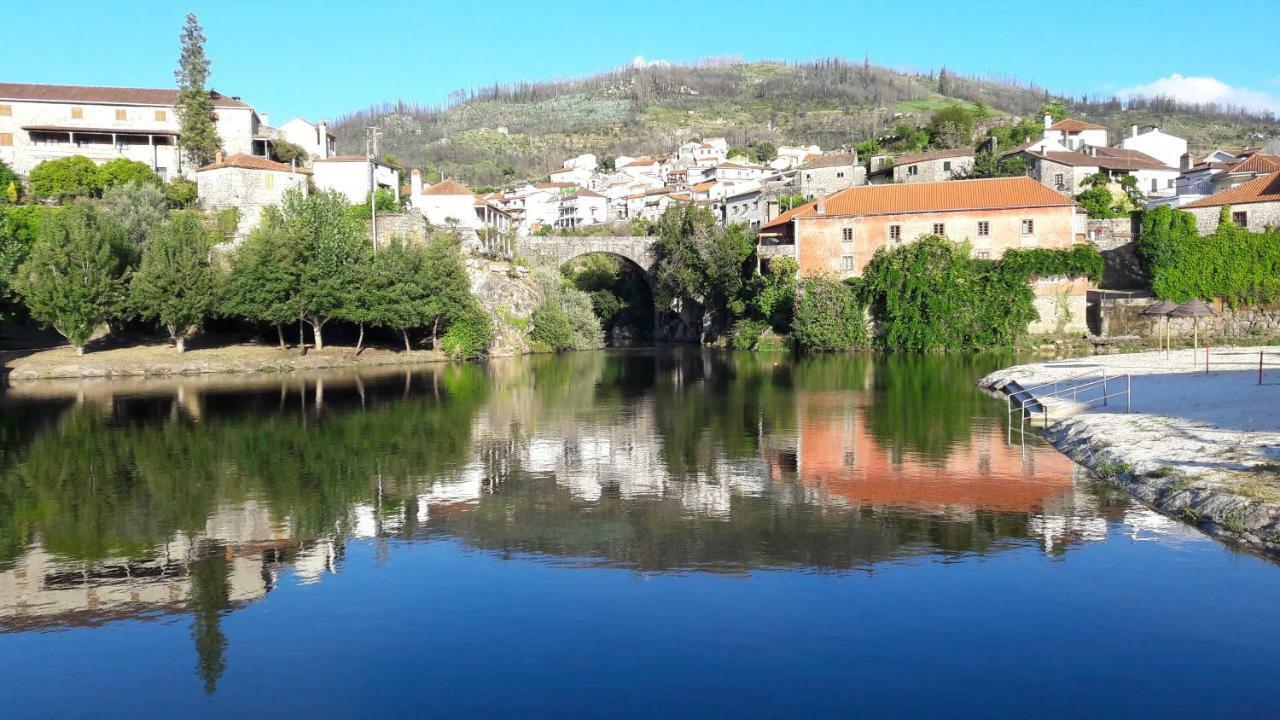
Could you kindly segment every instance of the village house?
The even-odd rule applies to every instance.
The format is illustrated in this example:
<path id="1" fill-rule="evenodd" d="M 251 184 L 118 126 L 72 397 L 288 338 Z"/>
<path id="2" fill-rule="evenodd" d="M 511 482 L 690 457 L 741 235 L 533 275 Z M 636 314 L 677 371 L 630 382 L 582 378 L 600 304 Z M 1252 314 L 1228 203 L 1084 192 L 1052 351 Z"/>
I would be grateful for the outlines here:
<path id="1" fill-rule="evenodd" d="M 796 259 L 800 277 L 830 276 L 847 278 L 859 275 L 877 250 L 933 234 L 968 243 L 975 257 L 996 259 L 1012 248 L 1069 248 L 1077 242 L 1074 201 L 1027 177 L 1016 177 L 924 183 L 876 185 L 849 188 L 790 210 L 760 228 L 758 254 L 765 261 L 782 255 Z M 1057 329 L 1047 323 L 1068 313 L 1073 319 L 1070 329 L 1083 328 L 1087 281 L 1077 278 L 1039 278 L 1034 289 L 1042 322 L 1032 326 L 1032 333 Z"/>
<path id="2" fill-rule="evenodd" d="M 1083 185 L 1086 179 L 1099 173 L 1105 173 L 1115 182 L 1126 176 L 1133 176 L 1137 184 L 1137 189 L 1149 197 L 1173 196 L 1176 192 L 1178 169 L 1164 164 L 1140 151 L 1117 148 L 1088 146 L 1082 151 L 1025 151 L 1021 154 L 1027 160 L 1028 174 L 1045 185 L 1066 195 L 1073 196 L 1088 188 Z"/>
<path id="3" fill-rule="evenodd" d="M 687 202 L 691 201 L 689 194 L 680 192 L 671 187 L 662 187 L 626 197 L 627 209 L 627 219 L 637 219 L 653 222 L 657 221 L 672 204 L 682 201 Z"/>
<path id="4" fill-rule="evenodd" d="M 867 173 L 865 168 L 859 164 L 857 152 L 842 154 L 829 154 L 813 159 L 798 168 L 797 175 L 800 194 L 807 198 L 812 199 L 833 193 L 846 188 L 866 184 Z"/>
<path id="5" fill-rule="evenodd" d="M 199 203 L 202 208 L 213 213 L 234 208 L 239 214 L 236 240 L 240 239 L 258 225 L 263 207 L 282 205 L 285 194 L 295 190 L 307 195 L 309 170 L 247 154 L 236 154 L 225 156 L 218 152 L 214 162 L 195 171 Z"/>
<path id="6" fill-rule="evenodd" d="M 574 166 L 576 167 L 564 167 L 552 170 L 549 174 L 550 181 L 554 183 L 563 183 L 584 184 L 591 178 L 593 171 Z"/>
<path id="7" fill-rule="evenodd" d="M 800 166 L 823 155 L 822 149 L 817 144 L 807 146 L 779 146 L 776 150 L 776 157 L 768 163 L 771 168 L 780 171 L 791 170 Z"/>
<path id="8" fill-rule="evenodd" d="M 1138 125 L 1132 125 L 1129 137 L 1124 138 L 1118 146 L 1124 149 L 1139 151 L 1155 159 L 1167 167 L 1179 167 L 1183 156 L 1187 154 L 1188 146 L 1187 140 L 1164 133 L 1155 125 L 1150 126 L 1146 132 L 1139 133 Z"/>
<path id="9" fill-rule="evenodd" d="M 1044 114 L 1044 131 L 1040 145 L 1031 149 L 1043 151 L 1061 149 L 1069 151 L 1078 151 L 1088 147 L 1107 147 L 1109 143 L 1109 133 L 1105 126 L 1070 118 L 1055 122 L 1050 115 Z M 1060 147 L 1052 147 L 1053 143 Z"/>
<path id="10" fill-rule="evenodd" d="M 189 167 L 178 148 L 180 124 L 173 106 L 178 92 L 173 89 L 155 89 L 0 83 L 0 160 L 24 176 L 43 161 L 81 154 L 99 164 L 121 157 L 145 163 L 165 180 L 190 174 L 196 168 Z M 212 92 L 217 131 L 227 155 L 270 155 L 272 140 L 264 118 L 260 119 L 253 107 L 239 99 Z"/>
<path id="11" fill-rule="evenodd" d="M 317 189 L 323 191 L 334 190 L 344 195 L 350 204 L 362 204 L 367 202 L 369 198 L 371 180 L 378 189 L 391 191 L 398 203 L 400 199 L 401 174 L 398 167 L 376 160 L 370 160 L 361 155 L 342 155 L 315 159 L 312 164 L 313 181 Z"/>
<path id="12" fill-rule="evenodd" d="M 560 198 L 558 213 L 554 223 L 554 228 L 569 229 L 604 223 L 610 221 L 609 204 L 608 199 L 598 193 L 582 188 Z"/>
<path id="13" fill-rule="evenodd" d="M 881 168 L 869 175 L 868 180 L 871 184 L 925 182 L 939 182 L 962 177 L 972 170 L 974 162 L 974 153 L 972 149 L 947 149 L 905 155 L 898 157 L 893 164 Z"/>
<path id="14" fill-rule="evenodd" d="M 764 188 L 755 182 L 727 193 L 722 199 L 714 203 L 712 208 L 716 215 L 718 222 L 722 225 L 728 225 L 741 222 L 753 230 L 759 229 L 766 219 L 767 205 L 764 199 Z"/>
<path id="15" fill-rule="evenodd" d="M 1208 197 L 1186 204 L 1182 208 L 1195 215 L 1198 231 L 1202 234 L 1210 234 L 1216 231 L 1223 207 L 1230 207 L 1231 222 L 1238 227 L 1255 232 L 1280 228 L 1280 170 L 1266 175 L 1261 175 L 1244 184 L 1229 188 Z"/>
<path id="16" fill-rule="evenodd" d="M 328 129 L 325 122 L 312 123 L 301 117 L 296 117 L 276 128 L 280 138 L 301 148 L 307 153 L 309 161 L 313 162 L 320 159 L 325 159 L 336 155 L 336 135 Z"/>

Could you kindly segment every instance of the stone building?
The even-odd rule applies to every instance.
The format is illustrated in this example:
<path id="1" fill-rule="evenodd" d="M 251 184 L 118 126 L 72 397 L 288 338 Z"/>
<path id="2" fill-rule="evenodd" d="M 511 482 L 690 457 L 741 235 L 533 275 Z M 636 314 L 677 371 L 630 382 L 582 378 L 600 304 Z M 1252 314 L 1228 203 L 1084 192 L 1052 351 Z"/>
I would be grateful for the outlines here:
<path id="1" fill-rule="evenodd" d="M 1107 174 L 1114 182 L 1131 175 L 1137 183 L 1137 189 L 1149 197 L 1175 196 L 1179 170 L 1139 151 L 1120 148 L 1098 147 L 1089 146 L 1082 151 L 1025 151 L 1021 153 L 1027 161 L 1029 175 L 1043 184 L 1068 196 L 1073 196 L 1085 190 L 1084 180 L 1101 172 Z"/>
<path id="2" fill-rule="evenodd" d="M 77 155 L 85 156 L 99 164 L 121 157 L 145 163 L 166 180 L 188 174 L 195 169 L 188 166 L 178 148 L 180 126 L 174 107 L 178 91 L 171 89 L 154 89 L 0 83 L 0 159 L 20 174 L 26 174 L 43 161 Z M 269 129 L 252 106 L 237 98 L 212 92 L 216 126 L 224 152 L 268 157 L 273 142 Z"/>
<path id="3" fill-rule="evenodd" d="M 219 151 L 214 162 L 195 171 L 199 202 L 203 209 L 214 212 L 232 208 L 239 212 L 239 222 L 236 234 L 237 241 L 259 224 L 262 209 L 268 205 L 280 206 L 287 192 L 297 190 L 305 195 L 308 190 L 309 170 L 246 154 L 237 154 L 224 157 Z"/>
<path id="4" fill-rule="evenodd" d="M 1199 232 L 1203 234 L 1214 233 L 1218 225 L 1221 211 L 1224 206 L 1230 206 L 1231 220 L 1236 226 L 1256 232 L 1280 228 L 1280 172 L 1274 172 L 1183 206 L 1185 210 L 1194 214 Z"/>
<path id="5" fill-rule="evenodd" d="M 850 187 L 867 184 L 867 170 L 859 164 L 857 152 L 843 154 L 830 154 L 821 156 L 799 167 L 797 174 L 800 195 L 811 199 L 831 194 Z"/>
<path id="6" fill-rule="evenodd" d="M 897 158 L 892 166 L 882 167 L 868 177 L 869 182 L 873 184 L 893 183 L 939 182 L 966 176 L 972 169 L 974 162 L 974 150 L 961 148 L 941 150 L 904 155 Z"/>

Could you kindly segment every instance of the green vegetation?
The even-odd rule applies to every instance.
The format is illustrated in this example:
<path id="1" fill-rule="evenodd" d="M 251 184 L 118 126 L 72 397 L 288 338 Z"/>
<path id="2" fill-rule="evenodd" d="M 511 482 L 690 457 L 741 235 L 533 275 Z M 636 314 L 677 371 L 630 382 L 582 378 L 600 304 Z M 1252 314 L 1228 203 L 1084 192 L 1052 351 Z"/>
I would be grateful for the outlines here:
<path id="1" fill-rule="evenodd" d="M 119 157 L 105 163 L 98 167 L 99 183 L 103 191 L 126 184 L 139 184 L 152 185 L 158 187 L 162 185 L 161 179 L 146 163 Z"/>
<path id="2" fill-rule="evenodd" d="M 184 209 L 193 206 L 198 198 L 198 188 L 196 182 L 178 177 L 168 182 L 164 187 L 164 195 L 171 208 L 178 209 Z"/>
<path id="3" fill-rule="evenodd" d="M 21 199 L 23 192 L 23 184 L 20 176 L 15 172 L 4 162 L 0 160 L 0 205 L 11 204 L 16 204 Z"/>
<path id="4" fill-rule="evenodd" d="M 654 305 L 652 295 L 639 270 L 632 267 L 616 257 L 602 254 L 591 254 L 573 261 L 562 268 L 562 272 L 574 287 L 590 296 L 593 309 L 607 337 L 615 337 L 622 334 L 635 339 L 651 339 L 654 316 Z"/>
<path id="5" fill-rule="evenodd" d="M 112 186 L 104 192 L 101 205 L 103 211 L 122 227 L 130 246 L 131 259 L 143 251 L 152 232 L 160 227 L 168 218 L 168 204 L 160 188 L 154 184 L 131 181 L 124 184 Z"/>
<path id="6" fill-rule="evenodd" d="M 591 295 L 572 286 L 569 280 L 553 269 L 539 267 L 534 276 L 545 295 L 533 312 L 529 337 L 536 347 L 549 351 L 579 350 L 603 347 L 604 341 L 604 332 L 594 309 Z"/>
<path id="7" fill-rule="evenodd" d="M 747 306 L 745 295 L 749 289 L 748 283 L 754 270 L 751 258 L 754 252 L 754 238 L 746 228 L 737 224 L 718 228 L 711 210 L 681 203 L 669 208 L 659 220 L 657 230 L 658 240 L 653 250 L 657 258 L 654 268 L 657 291 L 655 299 L 660 307 L 697 308 L 710 315 L 711 326 L 702 330 L 714 337 L 732 325 L 733 319 L 743 314 Z"/>
<path id="8" fill-rule="evenodd" d="M 1117 193 L 1111 191 L 1112 179 L 1104 172 L 1099 172 L 1085 179 L 1083 183 L 1088 188 L 1075 196 L 1076 200 L 1086 212 L 1090 218 L 1101 219 L 1124 217 L 1135 210 L 1142 207 L 1143 199 L 1136 186 L 1136 179 L 1130 175 L 1123 176 L 1118 182 L 1121 192 Z"/>
<path id="9" fill-rule="evenodd" d="M 102 176 L 94 162 L 83 156 L 75 155 L 68 157 L 45 161 L 33 168 L 29 176 L 30 192 L 37 199 L 64 202 L 77 198 L 97 197 L 102 191 Z"/>
<path id="10" fill-rule="evenodd" d="M 142 319 L 156 322 L 167 331 L 178 352 L 184 352 L 186 339 L 212 313 L 217 295 L 217 278 L 211 263 L 212 237 L 194 213 L 182 212 L 168 221 L 143 251 L 140 267 L 132 277 L 129 290 L 132 306 Z"/>
<path id="11" fill-rule="evenodd" d="M 1143 213 L 1142 232 L 1137 241 L 1138 253 L 1151 280 L 1153 292 L 1157 298 L 1181 302 L 1196 298 L 1204 299 L 1221 298 L 1231 306 L 1272 303 L 1280 299 L 1280 231 L 1274 230 L 1256 233 L 1237 227 L 1231 222 L 1231 207 L 1223 207 L 1216 231 L 1204 237 L 1198 233 L 1194 214 L 1161 206 Z"/>
<path id="12" fill-rule="evenodd" d="M 272 160 L 286 164 L 295 163 L 300 166 L 309 160 L 309 155 L 303 148 L 293 143 L 281 139 L 277 139 L 272 142 Z"/>
<path id="13" fill-rule="evenodd" d="M 836 279 L 814 278 L 803 281 L 795 303 L 794 318 L 792 335 L 799 349 L 814 352 L 836 352 L 866 347 L 869 341 L 865 317 L 865 310 L 853 287 Z"/>
<path id="14" fill-rule="evenodd" d="M 175 76 L 178 91 L 175 108 L 180 124 L 179 146 L 192 164 L 197 167 L 205 165 L 212 161 L 221 146 L 214 117 L 214 104 L 212 94 L 206 87 L 210 65 L 204 50 L 206 36 L 194 13 L 188 13 L 181 36 L 181 52 Z"/>
<path id="15" fill-rule="evenodd" d="M 232 260 L 220 303 L 222 314 L 275 327 L 280 348 L 286 347 L 282 326 L 297 319 L 299 314 L 295 291 L 300 281 L 300 260 L 295 239 L 285 231 L 283 215 L 273 207 L 264 212 L 260 225 L 252 231 L 239 247 Z"/>

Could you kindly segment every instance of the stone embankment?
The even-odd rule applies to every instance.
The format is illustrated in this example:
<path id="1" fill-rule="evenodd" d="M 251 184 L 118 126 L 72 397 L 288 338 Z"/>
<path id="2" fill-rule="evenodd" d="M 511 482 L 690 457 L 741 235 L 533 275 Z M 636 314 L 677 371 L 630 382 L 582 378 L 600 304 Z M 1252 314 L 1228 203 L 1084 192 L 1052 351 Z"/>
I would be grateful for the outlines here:
<path id="1" fill-rule="evenodd" d="M 1051 412 L 1045 434 L 1049 442 L 1092 472 L 1106 478 L 1155 509 L 1198 526 L 1211 535 L 1280 557 L 1280 347 L 1214 349 L 1210 355 L 1209 373 L 1204 368 L 1205 350 L 1110 355 L 1023 365 L 1000 370 L 980 380 L 979 386 L 997 393 L 1014 381 L 1026 388 L 1087 373 L 1095 377 L 1107 372 L 1111 391 L 1132 385 L 1131 412 L 1126 412 L 1125 397 L 1113 398 L 1105 408 L 1097 404 L 1062 408 L 1056 416 Z M 1260 353 L 1264 371 L 1260 385 L 1258 369 Z"/>

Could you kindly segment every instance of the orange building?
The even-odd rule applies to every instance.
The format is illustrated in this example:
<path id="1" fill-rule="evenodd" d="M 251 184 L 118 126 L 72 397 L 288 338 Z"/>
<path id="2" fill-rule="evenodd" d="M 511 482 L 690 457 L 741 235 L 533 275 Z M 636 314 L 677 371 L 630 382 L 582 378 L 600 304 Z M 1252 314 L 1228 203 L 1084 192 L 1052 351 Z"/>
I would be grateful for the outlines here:
<path id="1" fill-rule="evenodd" d="M 920 183 L 861 186 L 848 188 L 788 211 L 759 229 L 759 258 L 794 257 L 800 277 L 831 276 L 845 278 L 859 275 L 877 250 L 933 234 L 968 243 L 975 257 L 996 259 L 1012 248 L 1069 248 L 1084 237 L 1076 234 L 1076 211 L 1074 201 L 1027 177 L 1016 177 Z M 1083 330 L 1086 280 L 1082 278 L 1039 278 L 1035 286 L 1041 320 L 1030 327 L 1031 332 Z M 1073 319 L 1063 327 L 1055 329 L 1052 324 L 1065 315 Z M 1056 310 L 1053 303 L 1066 303 L 1067 311 Z"/>

